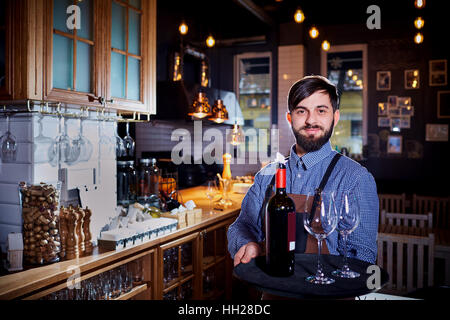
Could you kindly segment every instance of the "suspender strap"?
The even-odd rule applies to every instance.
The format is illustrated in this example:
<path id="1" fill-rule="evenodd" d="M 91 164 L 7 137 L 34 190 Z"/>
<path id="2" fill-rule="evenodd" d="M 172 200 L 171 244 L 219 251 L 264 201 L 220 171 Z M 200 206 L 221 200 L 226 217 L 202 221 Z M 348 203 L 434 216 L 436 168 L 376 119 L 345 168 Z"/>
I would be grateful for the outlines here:
<path id="1" fill-rule="evenodd" d="M 328 167 L 323 177 L 319 186 L 315 191 L 314 199 L 313 202 L 310 215 L 311 215 L 311 219 L 313 216 L 315 211 L 318 204 L 320 200 L 321 194 L 337 162 L 343 154 L 337 153 L 333 158 Z"/>

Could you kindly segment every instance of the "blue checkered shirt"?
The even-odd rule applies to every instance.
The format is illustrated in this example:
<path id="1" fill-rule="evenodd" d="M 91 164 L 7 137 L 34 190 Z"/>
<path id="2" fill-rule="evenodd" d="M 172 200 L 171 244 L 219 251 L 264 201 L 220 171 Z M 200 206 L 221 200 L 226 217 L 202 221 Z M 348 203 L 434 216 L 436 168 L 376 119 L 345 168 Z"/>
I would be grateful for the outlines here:
<path id="1" fill-rule="evenodd" d="M 348 191 L 354 193 L 360 213 L 360 224 L 347 238 L 347 256 L 375 264 L 377 252 L 377 235 L 379 216 L 379 203 L 376 186 L 373 176 L 362 166 L 348 157 L 342 156 L 333 170 L 323 192 L 335 191 L 336 199 L 341 199 L 344 192 Z M 273 161 L 256 174 L 254 183 L 248 191 L 243 200 L 240 214 L 234 223 L 228 228 L 228 249 L 232 258 L 243 245 L 249 242 L 260 242 L 264 240 L 259 214 L 264 198 L 265 191 L 271 180 L 276 170 L 276 165 Z M 319 150 L 308 153 L 300 158 L 295 151 L 295 144 L 292 146 L 289 159 L 286 164 L 286 192 L 294 194 L 306 194 L 315 190 L 319 185 L 329 164 L 336 153 L 332 148 L 330 143 L 326 143 Z M 344 251 L 343 242 L 339 233 L 335 230 L 325 239 L 330 254 L 343 255 Z M 338 201 L 336 201 L 337 209 L 339 213 Z"/>

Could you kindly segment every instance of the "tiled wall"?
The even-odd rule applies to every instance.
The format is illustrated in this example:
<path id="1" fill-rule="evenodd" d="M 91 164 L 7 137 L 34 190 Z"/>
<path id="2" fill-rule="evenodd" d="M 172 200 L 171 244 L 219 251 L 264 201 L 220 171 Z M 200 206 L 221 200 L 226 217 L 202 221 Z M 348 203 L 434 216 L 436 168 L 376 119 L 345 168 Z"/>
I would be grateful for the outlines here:
<path id="1" fill-rule="evenodd" d="M 29 115 L 16 115 L 11 118 L 11 131 L 16 137 L 18 144 L 18 154 L 16 163 L 0 163 L 0 244 L 4 253 L 7 234 L 11 232 L 21 232 L 21 210 L 18 189 L 18 182 L 23 181 L 30 183 L 37 183 L 44 182 L 54 184 L 58 181 L 58 167 L 47 162 L 39 163 L 35 152 L 44 151 L 41 144 L 35 143 L 35 139 L 39 134 L 39 122 L 41 118 L 38 114 Z M 89 198 L 82 203 L 83 207 L 88 206 L 92 209 L 91 230 L 94 240 L 96 240 L 100 230 L 109 220 L 110 216 L 114 213 L 116 205 L 116 169 L 115 152 L 112 144 L 99 145 L 99 135 L 105 135 L 112 142 L 114 122 L 103 122 L 104 130 L 97 119 L 95 114 L 91 113 L 88 119 L 83 120 L 83 135 L 89 139 L 93 146 L 93 150 L 90 160 L 86 162 L 80 162 L 73 165 L 61 164 L 61 168 L 68 168 L 73 187 L 80 187 L 85 191 Z M 45 115 L 42 119 L 43 128 L 42 135 L 54 139 L 59 133 L 59 121 L 57 117 Z M 67 131 L 70 138 L 75 138 L 79 132 L 79 119 L 67 119 Z M 6 117 L 0 117 L 0 136 L 6 131 Z M 97 183 L 93 185 L 93 168 L 97 174 Z"/>
<path id="2" fill-rule="evenodd" d="M 305 72 L 304 47 L 301 45 L 291 45 L 287 46 L 280 46 L 278 49 L 278 117 L 279 139 L 279 152 L 287 156 L 290 150 L 289 149 L 295 142 L 295 137 L 294 137 L 290 126 L 286 119 L 287 105 L 287 98 L 290 88 L 295 82 L 303 77 Z"/>

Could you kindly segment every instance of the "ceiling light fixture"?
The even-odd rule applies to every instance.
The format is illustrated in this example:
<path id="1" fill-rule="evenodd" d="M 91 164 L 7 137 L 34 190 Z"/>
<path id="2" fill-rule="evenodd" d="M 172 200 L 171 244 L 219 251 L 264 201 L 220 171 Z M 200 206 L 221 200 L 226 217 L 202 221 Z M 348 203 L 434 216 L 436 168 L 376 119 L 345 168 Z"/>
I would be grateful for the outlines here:
<path id="1" fill-rule="evenodd" d="M 319 32 L 317 28 L 313 26 L 309 31 L 309 34 L 312 39 L 314 39 L 318 37 L 319 36 Z"/>
<path id="2" fill-rule="evenodd" d="M 206 45 L 211 48 L 212 47 L 215 45 L 215 40 L 212 35 L 209 35 L 207 39 L 206 40 Z"/>
<path id="3" fill-rule="evenodd" d="M 415 35 L 414 40 L 414 41 L 417 45 L 418 44 L 422 43 L 424 39 L 423 35 L 419 32 Z"/>
<path id="4" fill-rule="evenodd" d="M 424 0 L 415 0 L 414 4 L 416 8 L 421 9 L 425 7 L 426 1 Z"/>
<path id="5" fill-rule="evenodd" d="M 420 29 L 424 27 L 424 20 L 420 17 L 419 17 L 414 21 L 414 25 L 417 29 L 421 30 Z"/>
<path id="6" fill-rule="evenodd" d="M 199 91 L 196 96 L 192 105 L 192 111 L 188 113 L 189 116 L 193 116 L 199 119 L 201 119 L 212 115 L 211 110 L 211 108 L 208 102 L 208 100 L 205 93 L 201 91 Z"/>
<path id="7" fill-rule="evenodd" d="M 298 8 L 295 13 L 294 16 L 294 18 L 297 23 L 301 23 L 305 20 L 305 16 L 303 12 L 300 8 Z"/>
<path id="8" fill-rule="evenodd" d="M 326 51 L 328 51 L 330 48 L 330 43 L 326 40 L 325 39 L 322 43 L 322 45 L 321 45 L 323 50 Z"/>
<path id="9" fill-rule="evenodd" d="M 212 108 L 212 115 L 213 116 L 208 119 L 217 123 L 222 123 L 227 120 L 228 120 L 228 112 L 224 104 L 223 105 L 223 100 L 219 99 L 217 99 L 214 104 Z"/>
<path id="10" fill-rule="evenodd" d="M 185 35 L 186 35 L 188 31 L 188 27 L 186 23 L 184 21 L 180 24 L 179 29 L 180 34 Z"/>

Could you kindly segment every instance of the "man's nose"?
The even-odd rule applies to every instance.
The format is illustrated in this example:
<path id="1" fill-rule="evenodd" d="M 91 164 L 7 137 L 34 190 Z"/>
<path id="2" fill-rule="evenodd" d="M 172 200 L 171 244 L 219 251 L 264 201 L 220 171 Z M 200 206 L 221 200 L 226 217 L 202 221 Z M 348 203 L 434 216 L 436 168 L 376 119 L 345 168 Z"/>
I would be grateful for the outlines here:
<path id="1" fill-rule="evenodd" d="M 316 123 L 316 118 L 313 112 L 309 112 L 309 114 L 308 112 L 305 120 L 305 124 L 311 125 L 315 123 Z"/>

